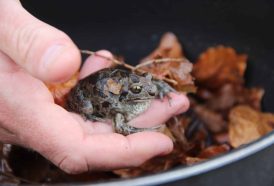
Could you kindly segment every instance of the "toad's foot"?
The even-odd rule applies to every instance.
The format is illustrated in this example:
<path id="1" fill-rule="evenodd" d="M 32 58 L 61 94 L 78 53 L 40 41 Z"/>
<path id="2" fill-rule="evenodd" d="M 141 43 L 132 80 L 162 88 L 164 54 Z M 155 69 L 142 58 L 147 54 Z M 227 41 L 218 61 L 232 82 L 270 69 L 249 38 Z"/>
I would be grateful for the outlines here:
<path id="1" fill-rule="evenodd" d="M 83 119 L 86 121 L 86 120 L 90 120 L 96 122 L 96 121 L 105 123 L 106 121 L 107 123 L 107 120 L 103 118 L 95 116 L 90 114 L 91 115 L 86 115 L 82 114 Z"/>
<path id="2" fill-rule="evenodd" d="M 158 96 L 157 94 L 158 98 L 160 98 L 162 101 L 165 95 L 166 97 L 167 95 L 169 102 L 171 98 L 168 95 L 168 93 L 172 92 L 176 92 L 174 93 L 178 92 L 168 84 L 165 82 L 158 80 L 153 80 L 153 83 L 157 86 L 158 92 Z"/>
<path id="3" fill-rule="evenodd" d="M 128 135 L 139 132 L 150 131 L 156 131 L 154 132 L 161 131 L 164 127 L 164 125 L 154 126 L 156 127 L 144 128 L 139 128 L 128 125 L 125 121 L 125 119 L 123 115 L 119 113 L 117 113 L 114 122 L 114 128 L 115 132 L 125 135 L 125 136 Z"/>

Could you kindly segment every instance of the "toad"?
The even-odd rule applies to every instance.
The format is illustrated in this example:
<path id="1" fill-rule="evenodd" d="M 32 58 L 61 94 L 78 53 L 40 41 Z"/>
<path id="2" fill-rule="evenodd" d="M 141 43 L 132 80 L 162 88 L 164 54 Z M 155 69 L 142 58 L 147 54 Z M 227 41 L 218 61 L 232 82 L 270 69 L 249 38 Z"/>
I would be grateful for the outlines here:
<path id="1" fill-rule="evenodd" d="M 113 121 L 113 127 L 116 132 L 125 135 L 148 130 L 153 131 L 158 130 L 162 126 L 158 126 L 149 128 L 138 128 L 128 125 L 128 122 L 142 113 L 149 108 L 151 101 L 156 98 L 162 98 L 169 92 L 175 92 L 175 90 L 166 83 L 162 81 L 153 79 L 151 74 L 147 73 L 139 75 L 125 69 L 115 68 L 107 68 L 96 72 L 81 80 L 78 83 L 69 93 L 66 106 L 68 110 L 79 114 L 86 120 L 98 121 L 105 122 L 110 119 Z"/>

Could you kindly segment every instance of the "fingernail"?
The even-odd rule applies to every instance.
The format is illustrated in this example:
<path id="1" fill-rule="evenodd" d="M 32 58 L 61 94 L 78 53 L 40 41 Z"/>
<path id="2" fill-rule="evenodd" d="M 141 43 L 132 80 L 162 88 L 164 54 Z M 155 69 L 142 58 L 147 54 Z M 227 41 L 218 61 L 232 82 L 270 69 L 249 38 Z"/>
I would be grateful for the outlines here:
<path id="1" fill-rule="evenodd" d="M 47 50 L 43 56 L 42 59 L 42 71 L 47 72 L 48 69 L 55 63 L 57 59 L 61 54 L 64 48 L 64 46 L 62 45 L 54 45 L 47 49 Z"/>
<path id="2" fill-rule="evenodd" d="M 100 50 L 95 53 L 98 54 L 107 58 L 111 58 L 109 59 L 113 58 L 113 57 L 112 53 L 107 50 Z"/>

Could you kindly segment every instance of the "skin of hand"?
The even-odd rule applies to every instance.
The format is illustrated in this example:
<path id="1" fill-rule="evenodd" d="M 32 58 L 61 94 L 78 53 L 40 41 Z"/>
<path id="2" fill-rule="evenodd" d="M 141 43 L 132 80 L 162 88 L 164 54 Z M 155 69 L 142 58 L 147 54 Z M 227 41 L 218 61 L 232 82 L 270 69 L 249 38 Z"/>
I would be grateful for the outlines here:
<path id="1" fill-rule="evenodd" d="M 165 135 L 155 132 L 143 132 L 125 136 L 113 133 L 112 128 L 109 124 L 97 122 L 85 121 L 78 115 L 67 111 L 54 103 L 53 97 L 43 82 L 53 83 L 66 81 L 79 69 L 81 61 L 79 50 L 66 34 L 40 21 L 28 13 L 17 0 L 0 0 L 0 125 L 0 141 L 23 146 L 34 150 L 38 152 L 68 173 L 74 174 L 91 170 L 106 170 L 125 167 L 139 166 L 145 161 L 155 156 L 169 153 L 173 147 L 172 141 Z M 185 95 L 171 94 L 171 106 L 167 100 L 161 101 L 155 100 L 147 111 L 130 122 L 132 126 L 148 127 L 162 123 L 172 116 L 188 110 L 189 102 Z M 80 72 L 80 78 L 84 78 L 91 73 L 103 68 L 110 66 L 110 62 L 97 56 L 91 56 L 85 62 Z M 113 57 L 108 51 L 99 51 L 98 53 L 107 57 Z"/>

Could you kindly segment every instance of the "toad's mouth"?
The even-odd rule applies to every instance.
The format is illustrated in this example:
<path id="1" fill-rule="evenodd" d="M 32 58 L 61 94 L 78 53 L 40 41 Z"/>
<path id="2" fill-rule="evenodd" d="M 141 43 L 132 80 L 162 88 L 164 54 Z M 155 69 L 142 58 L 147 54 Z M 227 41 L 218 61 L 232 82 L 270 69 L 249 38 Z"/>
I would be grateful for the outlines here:
<path id="1" fill-rule="evenodd" d="M 145 102 L 149 100 L 152 100 L 154 98 L 152 97 L 147 97 L 145 98 L 132 98 L 127 100 L 127 102 L 137 102 L 135 103 Z"/>

